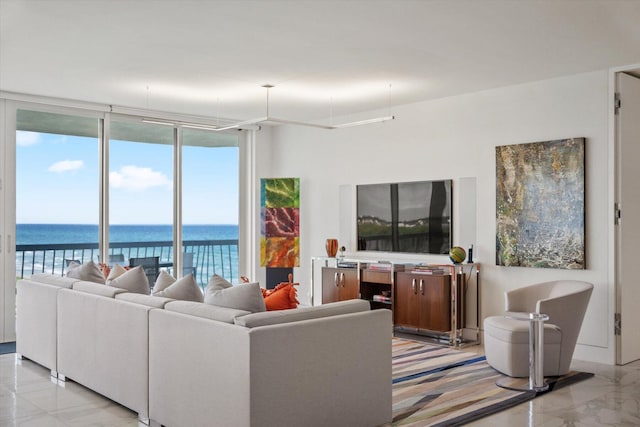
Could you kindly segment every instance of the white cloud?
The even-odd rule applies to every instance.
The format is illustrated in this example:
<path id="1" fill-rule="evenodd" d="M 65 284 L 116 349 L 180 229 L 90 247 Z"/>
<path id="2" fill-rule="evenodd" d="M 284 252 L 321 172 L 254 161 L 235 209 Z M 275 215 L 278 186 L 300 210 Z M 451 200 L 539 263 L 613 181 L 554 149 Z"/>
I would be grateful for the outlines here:
<path id="1" fill-rule="evenodd" d="M 51 165 L 48 169 L 48 171 L 59 173 L 69 172 L 72 171 L 76 171 L 83 168 L 84 164 L 82 160 L 64 160 L 55 163 Z"/>
<path id="2" fill-rule="evenodd" d="M 161 187 L 172 188 L 172 183 L 170 179 L 166 177 L 162 172 L 155 171 L 150 168 L 140 167 L 132 165 L 124 166 L 118 171 L 113 171 L 109 173 L 110 186 L 114 188 L 119 188 L 130 191 L 142 191 L 154 187 Z"/>
<path id="3" fill-rule="evenodd" d="M 16 145 L 25 147 L 29 146 L 34 145 L 38 143 L 40 138 L 40 134 L 36 132 L 24 131 L 16 131 Z"/>

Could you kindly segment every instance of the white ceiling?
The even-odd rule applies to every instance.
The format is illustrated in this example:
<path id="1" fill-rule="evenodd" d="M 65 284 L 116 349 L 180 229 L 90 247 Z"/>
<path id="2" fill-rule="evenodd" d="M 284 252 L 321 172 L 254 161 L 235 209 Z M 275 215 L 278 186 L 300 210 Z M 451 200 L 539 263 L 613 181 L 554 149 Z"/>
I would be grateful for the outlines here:
<path id="1" fill-rule="evenodd" d="M 275 84 L 270 93 L 270 116 L 315 121 L 375 109 L 386 109 L 396 105 L 619 66 L 640 63 L 640 0 L 447 0 L 404 1 L 400 0 L 335 1 L 111 0 L 0 0 L 0 90 L 58 97 L 131 107 L 237 119 L 247 119 L 266 115 L 266 93 L 261 84 Z"/>

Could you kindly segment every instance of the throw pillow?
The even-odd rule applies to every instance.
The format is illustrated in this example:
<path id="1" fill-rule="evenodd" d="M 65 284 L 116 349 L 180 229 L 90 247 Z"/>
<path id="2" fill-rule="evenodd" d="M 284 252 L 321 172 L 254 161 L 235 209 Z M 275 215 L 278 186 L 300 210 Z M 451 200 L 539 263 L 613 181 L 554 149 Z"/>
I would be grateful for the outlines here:
<path id="1" fill-rule="evenodd" d="M 297 299 L 297 290 L 294 286 L 300 285 L 297 283 L 284 282 L 277 285 L 273 290 L 268 290 L 262 289 L 262 291 L 267 311 L 292 309 L 297 308 L 299 302 Z"/>
<path id="2" fill-rule="evenodd" d="M 103 263 L 99 263 L 98 266 L 106 281 L 111 271 L 111 267 L 107 264 Z"/>
<path id="3" fill-rule="evenodd" d="M 155 296 L 180 300 L 199 302 L 203 302 L 203 295 L 201 290 L 195 280 L 193 274 L 189 274 L 175 281 L 167 287 L 159 291 L 154 291 L 153 295 Z"/>
<path id="4" fill-rule="evenodd" d="M 148 280 L 146 275 L 142 266 L 137 266 L 116 277 L 108 282 L 108 285 L 111 286 L 127 290 L 131 292 L 149 295 L 150 291 Z"/>
<path id="5" fill-rule="evenodd" d="M 210 279 L 206 288 L 205 293 L 204 302 L 211 304 L 212 295 L 216 292 L 223 289 L 230 288 L 233 286 L 232 284 L 222 277 L 216 274 L 214 274 Z"/>
<path id="6" fill-rule="evenodd" d="M 105 279 L 102 273 L 97 265 L 93 261 L 89 261 L 81 265 L 75 262 L 70 263 L 66 276 L 71 278 L 103 284 L 105 283 Z"/>
<path id="7" fill-rule="evenodd" d="M 264 299 L 258 282 L 241 284 L 225 288 L 218 290 L 209 294 L 205 300 L 206 303 L 218 306 L 248 311 L 252 313 L 259 312 L 264 312 L 266 309 Z"/>
<path id="8" fill-rule="evenodd" d="M 175 283 L 176 279 L 164 270 L 160 270 L 159 274 L 155 282 L 153 289 L 153 295 L 164 290 L 170 286 Z"/>
<path id="9" fill-rule="evenodd" d="M 106 283 L 109 284 L 110 282 L 111 281 L 125 273 L 126 273 L 126 269 L 120 265 L 116 263 L 111 269 L 109 274 L 107 277 Z"/>

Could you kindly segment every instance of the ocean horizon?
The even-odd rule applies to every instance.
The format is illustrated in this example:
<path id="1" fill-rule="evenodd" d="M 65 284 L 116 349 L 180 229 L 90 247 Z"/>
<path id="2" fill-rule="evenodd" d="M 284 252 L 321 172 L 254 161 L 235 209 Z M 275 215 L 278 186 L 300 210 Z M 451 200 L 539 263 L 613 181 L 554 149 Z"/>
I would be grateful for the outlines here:
<path id="1" fill-rule="evenodd" d="M 98 224 L 46 224 L 42 223 L 34 224 L 16 224 L 16 245 L 34 244 L 93 243 L 98 243 Z M 109 225 L 109 242 L 144 242 L 171 241 L 173 237 L 173 226 L 169 224 L 123 224 L 121 225 Z M 222 224 L 185 224 L 183 228 L 183 240 L 238 240 L 238 225 Z"/>

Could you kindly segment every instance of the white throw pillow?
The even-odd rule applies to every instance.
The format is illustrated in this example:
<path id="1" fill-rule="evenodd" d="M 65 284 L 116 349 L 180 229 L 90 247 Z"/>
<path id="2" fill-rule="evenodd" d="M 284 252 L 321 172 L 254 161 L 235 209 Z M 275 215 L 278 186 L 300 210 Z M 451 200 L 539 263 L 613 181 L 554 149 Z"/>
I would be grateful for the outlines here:
<path id="1" fill-rule="evenodd" d="M 241 284 L 218 290 L 207 296 L 206 303 L 213 305 L 247 311 L 253 313 L 267 311 L 259 284 L 258 282 Z"/>
<path id="2" fill-rule="evenodd" d="M 103 274 L 98 267 L 93 261 L 89 261 L 81 265 L 75 262 L 70 263 L 66 276 L 72 278 L 101 284 L 105 284 L 105 278 Z"/>
<path id="3" fill-rule="evenodd" d="M 214 274 L 210 279 L 206 288 L 205 293 L 204 302 L 211 304 L 211 299 L 213 294 L 218 291 L 223 289 L 230 288 L 233 286 L 232 284 L 222 277 L 216 274 Z"/>
<path id="4" fill-rule="evenodd" d="M 107 278 L 106 283 L 108 284 L 113 280 L 118 277 L 127 272 L 125 268 L 120 265 L 116 263 L 111 269 L 111 270 Z"/>
<path id="5" fill-rule="evenodd" d="M 167 276 L 171 277 L 174 281 L 173 283 L 159 291 L 154 290 L 153 295 L 155 296 L 180 300 L 199 302 L 203 302 L 203 295 L 192 274 L 190 274 L 177 280 L 173 279 L 169 274 L 165 273 Z M 165 277 L 164 282 L 168 281 Z"/>
<path id="6" fill-rule="evenodd" d="M 160 272 L 155 282 L 153 290 L 153 294 L 155 294 L 166 289 L 174 283 L 175 283 L 176 279 L 164 270 L 160 270 Z"/>
<path id="7" fill-rule="evenodd" d="M 150 291 L 148 280 L 146 275 L 142 266 L 136 266 L 108 282 L 108 285 L 111 286 L 127 290 L 131 292 L 149 295 Z"/>

